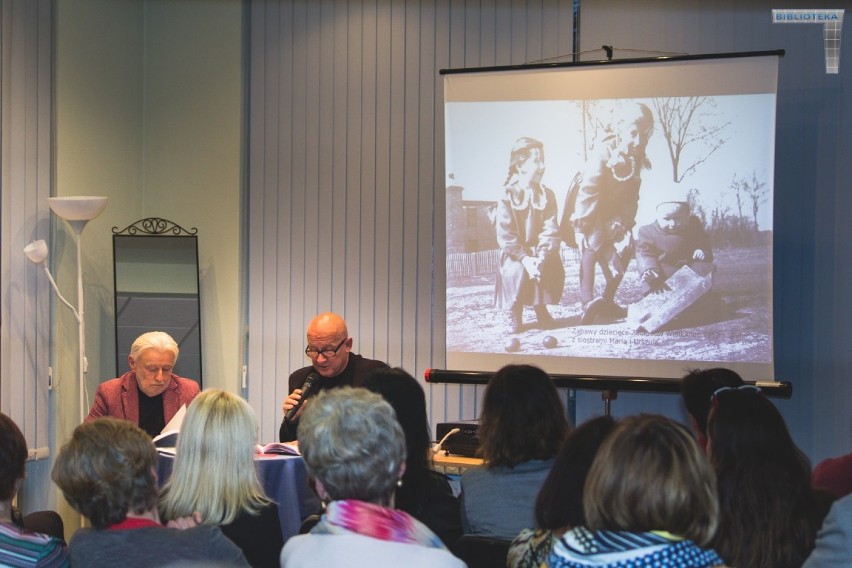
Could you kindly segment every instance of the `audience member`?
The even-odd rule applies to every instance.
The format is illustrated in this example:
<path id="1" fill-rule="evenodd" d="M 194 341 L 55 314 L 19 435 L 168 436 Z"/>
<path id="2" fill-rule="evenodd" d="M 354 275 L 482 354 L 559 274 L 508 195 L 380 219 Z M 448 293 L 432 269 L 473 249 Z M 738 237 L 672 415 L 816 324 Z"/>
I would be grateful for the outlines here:
<path id="1" fill-rule="evenodd" d="M 744 384 L 743 379 L 734 371 L 726 368 L 718 367 L 707 369 L 694 369 L 690 371 L 683 377 L 681 385 L 682 398 L 687 411 L 691 427 L 701 448 L 706 451 L 707 441 L 707 419 L 711 406 L 711 395 L 721 387 L 738 387 Z"/>
<path id="2" fill-rule="evenodd" d="M 310 533 L 293 537 L 286 542 L 281 554 L 281 568 L 290 568 L 324 566 L 418 568 L 463 567 L 463 563 L 448 552 L 438 537 L 424 525 L 405 512 L 394 509 L 394 493 L 404 474 L 406 453 L 404 435 L 391 406 L 378 395 L 361 388 L 344 387 L 320 393 L 304 411 L 299 432 L 299 444 L 309 476 L 314 480 L 317 493 L 327 505 L 322 518 Z"/>
<path id="3" fill-rule="evenodd" d="M 852 559 L 852 495 L 848 495 L 833 504 L 817 536 L 815 548 L 801 568 L 848 568 Z"/>
<path id="4" fill-rule="evenodd" d="M 633 568 L 652 566 L 663 568 L 704 568 L 724 565 L 721 559 L 712 549 L 704 548 L 710 542 L 717 527 L 718 507 L 714 474 L 701 450 L 686 428 L 666 417 L 653 415 L 641 415 L 623 418 L 599 448 L 586 480 L 583 498 L 586 526 L 570 529 L 555 545 L 546 564 L 551 568 L 582 566 Z"/>
<path id="5" fill-rule="evenodd" d="M 832 492 L 838 499 L 852 493 L 852 452 L 845 455 L 833 458 L 826 459 L 821 462 L 813 469 L 812 478 L 812 485 L 816 488 L 823 488 Z"/>
<path id="6" fill-rule="evenodd" d="M 251 565 L 257 567 L 278 567 L 283 540 L 277 505 L 265 496 L 254 462 L 257 422 L 254 412 L 245 400 L 234 394 L 216 389 L 208 389 L 201 392 L 189 406 L 178 439 L 176 456 L 172 474 L 160 493 L 159 512 L 163 521 L 192 516 L 195 512 L 199 513 L 203 524 L 220 526 L 224 535 L 240 547 Z"/>
<path id="7" fill-rule="evenodd" d="M 72 437 L 60 450 L 52 472 L 52 478 L 70 505 L 91 522 L 93 528 L 82 528 L 73 535 L 70 542 L 70 557 L 72 565 L 90 568 L 109 568 L 119 565 L 125 568 L 160 566 L 183 563 L 187 564 L 227 566 L 249 566 L 239 548 L 224 536 L 218 526 L 199 526 L 180 530 L 161 526 L 157 510 L 156 449 L 146 433 L 129 422 L 108 417 L 82 423 L 74 431 Z"/>
<path id="8" fill-rule="evenodd" d="M 401 487 L 395 490 L 395 507 L 406 512 L 422 522 L 440 537 L 445 544 L 451 547 L 462 534 L 459 504 L 445 475 L 435 472 L 432 468 L 432 453 L 424 390 L 416 379 L 402 369 L 379 368 L 371 372 L 364 383 L 364 387 L 379 394 L 393 407 L 406 439 L 406 465 Z"/>
<path id="9" fill-rule="evenodd" d="M 15 422 L 5 414 L 0 413 L 0 566 L 22 566 L 55 567 L 68 566 L 68 553 L 64 542 L 54 537 L 24 529 L 20 524 L 14 522 L 12 502 L 25 476 L 25 463 L 28 455 L 26 440 Z"/>
<path id="10" fill-rule="evenodd" d="M 48 510 L 36 511 L 23 515 L 17 506 L 12 506 L 12 521 L 17 525 L 31 532 L 41 533 L 56 538 L 65 544 L 64 527 L 64 523 L 61 517 L 56 511 Z"/>
<path id="11" fill-rule="evenodd" d="M 511 540 L 524 528 L 534 526 L 534 504 L 540 488 L 551 469 L 556 455 L 570 429 L 565 410 L 550 377 L 541 369 L 528 365 L 508 365 L 499 370 L 488 383 L 484 394 L 479 430 L 481 455 L 484 461 L 484 466 L 468 470 L 461 478 L 462 525 L 465 533 Z"/>
<path id="12" fill-rule="evenodd" d="M 152 437 L 159 435 L 166 425 L 183 405 L 188 405 L 200 390 L 198 383 L 190 379 L 180 377 L 172 372 L 179 355 L 178 345 L 170 335 L 160 330 L 141 334 L 132 344 L 128 360 L 130 371 L 119 377 L 100 384 L 97 389 L 94 402 L 85 420 L 89 421 L 106 416 L 130 421 L 144 430 Z"/>
<path id="13" fill-rule="evenodd" d="M 283 403 L 282 408 L 285 414 L 299 403 L 302 397 L 302 387 L 311 373 L 318 375 L 311 392 L 316 393 L 325 390 L 345 386 L 362 386 L 367 374 L 374 369 L 388 366 L 384 362 L 364 358 L 360 355 L 351 353 L 353 338 L 349 336 L 346 322 L 339 315 L 332 313 L 323 313 L 315 317 L 310 323 L 306 331 L 307 343 L 305 354 L 311 359 L 312 365 L 294 371 L 289 378 L 289 387 L 290 393 Z M 306 404 L 301 406 L 292 420 L 283 419 L 279 431 L 279 442 L 297 440 L 299 418 Z"/>
<path id="14" fill-rule="evenodd" d="M 749 385 L 734 389 L 726 387 L 715 392 L 708 422 L 708 456 L 717 476 L 720 510 L 719 530 L 713 544 L 728 565 L 753 568 L 789 568 L 801 566 L 814 546 L 815 538 L 833 498 L 828 492 L 818 493 L 811 488 L 809 461 L 793 442 L 782 416 L 773 404 L 754 386 Z"/>
<path id="15" fill-rule="evenodd" d="M 544 564 L 554 544 L 570 528 L 586 525 L 583 510 L 583 490 L 588 473 L 599 447 L 615 425 L 614 419 L 608 416 L 602 416 L 590 420 L 579 426 L 569 434 L 556 458 L 550 473 L 543 483 L 535 503 L 535 517 L 537 529 L 524 528 L 514 540 L 509 550 L 508 563 L 509 568 L 538 568 Z"/>

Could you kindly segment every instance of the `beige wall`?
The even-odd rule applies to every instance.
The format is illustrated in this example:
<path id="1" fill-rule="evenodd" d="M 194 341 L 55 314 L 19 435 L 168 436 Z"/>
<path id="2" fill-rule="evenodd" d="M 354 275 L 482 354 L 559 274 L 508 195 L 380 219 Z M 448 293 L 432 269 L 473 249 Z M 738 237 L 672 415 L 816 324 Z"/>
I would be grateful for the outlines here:
<path id="1" fill-rule="evenodd" d="M 165 217 L 186 228 L 198 228 L 201 281 L 204 386 L 239 391 L 241 167 L 242 2 L 227 0 L 120 0 L 64 0 L 56 5 L 56 195 L 106 195 L 111 199 L 107 208 L 83 233 L 83 262 L 88 361 L 88 403 L 99 383 L 115 376 L 112 249 L 112 226 L 122 228 L 145 216 Z M 60 382 L 51 399 L 56 418 L 51 444 L 54 455 L 78 422 L 76 322 L 60 305 L 55 310 L 53 366 Z M 55 258 L 57 283 L 73 299 L 76 263 L 73 235 L 65 225 L 56 225 L 52 254 Z M 76 528 L 77 518 L 65 504 L 57 502 L 69 535 Z M 40 487 L 50 487 L 46 472 L 28 481 Z"/>

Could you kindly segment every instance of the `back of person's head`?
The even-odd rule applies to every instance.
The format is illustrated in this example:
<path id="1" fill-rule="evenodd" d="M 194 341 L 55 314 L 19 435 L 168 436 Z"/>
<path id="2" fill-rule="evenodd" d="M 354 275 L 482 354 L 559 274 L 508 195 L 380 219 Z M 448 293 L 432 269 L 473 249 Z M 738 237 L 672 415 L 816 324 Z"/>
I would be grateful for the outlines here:
<path id="1" fill-rule="evenodd" d="M 254 513 L 269 501 L 265 496 L 255 468 L 254 460 L 257 425 L 255 413 L 246 401 L 237 395 L 218 389 L 206 389 L 193 399 L 187 410 L 178 439 L 173 470 L 160 498 L 160 512 L 165 520 L 192 515 L 195 511 L 199 512 L 205 524 L 229 524 L 243 511 Z"/>
<path id="2" fill-rule="evenodd" d="M 490 380 L 485 390 L 479 428 L 481 454 L 488 467 L 507 466 L 512 467 L 525 461 L 549 459 L 556 454 L 570 429 L 565 410 L 550 377 L 540 368 L 529 365 L 507 365 L 496 372 Z"/>
<path id="3" fill-rule="evenodd" d="M 615 427 L 616 421 L 611 416 L 601 416 L 587 421 L 570 432 L 557 456 L 548 476 L 544 482 L 537 497 L 535 508 L 535 516 L 538 527 L 543 529 L 558 530 L 585 525 L 585 517 L 583 511 L 583 499 L 584 485 L 590 468 L 600 446 L 604 440 Z"/>
<path id="4" fill-rule="evenodd" d="M 708 421 L 708 455 L 717 476 L 721 517 L 719 532 L 714 545 L 729 565 L 756 567 L 799 566 L 813 547 L 815 536 L 821 522 L 813 513 L 815 504 L 810 482 L 810 463 L 794 443 L 782 416 L 773 403 L 754 386 L 736 389 L 725 389 L 715 394 Z"/>
<path id="5" fill-rule="evenodd" d="M 81 424 L 74 431 L 71 439 L 62 446 L 53 468 L 51 477 L 72 507 L 90 520 L 94 527 L 101 528 L 124 521 L 129 511 L 139 515 L 155 508 L 157 499 L 156 474 L 157 453 L 150 437 L 142 430 L 128 421 L 105 417 Z"/>
<path id="6" fill-rule="evenodd" d="M 642 414 L 622 419 L 600 447 L 587 477 L 583 501 L 587 525 L 591 530 L 608 530 L 634 532 L 665 531 L 705 546 L 714 535 L 718 521 L 718 509 L 715 478 L 713 472 L 698 445 L 685 427 L 664 416 Z"/>
<path id="7" fill-rule="evenodd" d="M 160 331 L 152 331 L 143 334 L 136 338 L 131 347 L 129 355 L 135 360 L 138 358 L 139 354 L 146 350 L 151 349 L 162 352 L 167 352 L 173 354 L 176 363 L 179 355 L 179 348 L 177 343 L 168 333 Z"/>
<path id="8" fill-rule="evenodd" d="M 738 387 L 744 384 L 743 379 L 734 371 L 726 368 L 718 367 L 703 370 L 699 369 L 690 370 L 683 378 L 681 384 L 682 399 L 689 415 L 695 423 L 697 434 L 706 436 L 707 430 L 707 419 L 711 404 L 711 396 L 718 389 L 724 387 Z"/>
<path id="9" fill-rule="evenodd" d="M 331 500 L 354 499 L 372 503 L 389 504 L 400 477 L 401 466 L 406 459 L 405 437 L 392 407 L 380 396 L 363 388 L 342 387 L 323 391 L 311 400 L 301 415 L 298 436 L 300 449 L 309 475 L 320 481 Z"/>
<path id="10" fill-rule="evenodd" d="M 0 413 L 0 502 L 11 500 L 16 494 L 19 480 L 23 479 L 25 474 L 25 464 L 27 456 L 27 446 L 26 441 L 21 431 L 13 420 L 5 414 Z"/>
<path id="11" fill-rule="evenodd" d="M 808 479 L 810 467 L 807 459 L 794 443 L 783 417 L 773 403 L 756 387 L 725 388 L 712 395 L 712 407 L 708 419 L 709 454 L 711 462 L 717 470 L 730 467 L 749 472 L 754 467 L 773 469 L 783 465 L 783 471 L 776 471 L 774 477 L 787 473 L 797 472 Z"/>
<path id="12" fill-rule="evenodd" d="M 406 438 L 407 458 L 407 469 L 414 467 L 427 469 L 430 444 L 430 436 L 424 390 L 417 380 L 402 368 L 387 368 L 383 367 L 371 371 L 363 383 L 364 388 L 381 395 L 393 408 Z"/>
<path id="13" fill-rule="evenodd" d="M 371 371 L 363 383 L 364 388 L 381 395 L 393 408 L 404 433 L 406 441 L 406 469 L 403 479 L 403 485 L 396 492 L 396 507 L 409 512 L 414 501 L 419 501 L 424 497 L 423 488 L 428 479 L 431 459 L 430 438 L 425 395 L 422 387 L 415 378 L 401 368 L 389 368 L 383 367 Z"/>

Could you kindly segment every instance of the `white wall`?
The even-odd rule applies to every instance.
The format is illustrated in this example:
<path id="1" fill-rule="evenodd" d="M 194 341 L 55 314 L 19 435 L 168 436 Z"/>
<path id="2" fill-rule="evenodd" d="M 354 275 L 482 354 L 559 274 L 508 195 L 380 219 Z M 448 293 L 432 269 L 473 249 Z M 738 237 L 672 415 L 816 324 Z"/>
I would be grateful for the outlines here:
<path id="1" fill-rule="evenodd" d="M 115 376 L 115 354 L 112 255 L 112 227 L 123 228 L 142 217 L 161 216 L 184 226 L 198 228 L 201 284 L 204 386 L 222 388 L 235 392 L 239 389 L 240 227 L 242 121 L 242 3 L 228 0 L 138 0 L 117 2 L 109 0 L 67 0 L 56 4 L 56 195 L 106 195 L 111 199 L 104 213 L 88 225 L 83 234 L 89 402 L 99 382 Z M 52 450 L 54 454 L 79 421 L 75 376 L 77 372 L 76 323 L 61 305 L 55 309 L 54 366 L 62 383 L 52 392 L 57 418 Z M 64 225 L 56 225 L 54 250 L 57 280 L 73 299 L 76 264 L 73 236 Z M 58 503 L 70 535 L 77 521 L 65 504 Z M 47 488 L 46 478 L 31 482 Z"/>

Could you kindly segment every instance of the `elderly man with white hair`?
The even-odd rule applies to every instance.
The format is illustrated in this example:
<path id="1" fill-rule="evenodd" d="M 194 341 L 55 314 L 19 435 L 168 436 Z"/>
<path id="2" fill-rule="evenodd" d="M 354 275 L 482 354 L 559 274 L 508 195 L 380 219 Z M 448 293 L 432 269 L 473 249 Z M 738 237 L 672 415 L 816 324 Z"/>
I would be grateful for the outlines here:
<path id="1" fill-rule="evenodd" d="M 170 335 L 161 331 L 152 331 L 139 336 L 132 345 L 128 359 L 130 370 L 120 377 L 106 381 L 98 386 L 93 405 L 85 421 L 107 416 L 132 422 L 153 437 L 158 435 L 184 404 L 188 405 L 200 390 L 198 383 L 190 379 L 180 377 L 172 372 L 179 354 L 178 345 Z"/>

